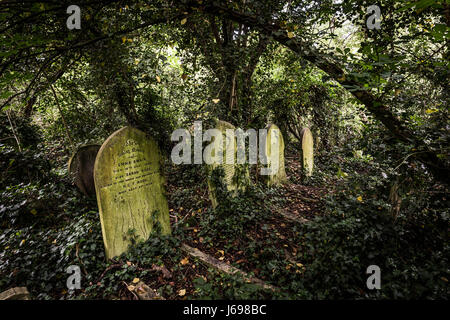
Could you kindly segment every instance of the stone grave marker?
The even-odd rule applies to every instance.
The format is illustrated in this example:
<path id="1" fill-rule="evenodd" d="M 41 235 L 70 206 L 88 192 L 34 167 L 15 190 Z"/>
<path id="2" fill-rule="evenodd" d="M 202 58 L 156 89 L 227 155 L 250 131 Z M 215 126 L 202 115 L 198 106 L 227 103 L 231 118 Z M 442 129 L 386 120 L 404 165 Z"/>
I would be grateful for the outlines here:
<path id="1" fill-rule="evenodd" d="M 272 170 L 271 174 L 265 176 L 266 180 L 268 186 L 277 185 L 281 184 L 287 181 L 287 178 L 285 170 L 284 147 L 284 140 L 280 129 L 274 124 L 270 124 L 266 127 L 267 133 L 266 140 L 261 142 L 261 147 L 264 151 L 263 155 L 265 159 L 267 164 L 264 166 Z"/>
<path id="2" fill-rule="evenodd" d="M 105 249 L 107 258 L 112 258 L 126 251 L 129 244 L 136 240 L 146 240 L 155 229 L 159 227 L 162 234 L 170 234 L 170 226 L 168 205 L 165 195 L 163 177 L 160 172 L 161 156 L 157 143 L 143 132 L 131 127 L 124 127 L 111 135 L 103 144 L 98 153 L 94 168 L 94 178 Z"/>
<path id="3" fill-rule="evenodd" d="M 302 153 L 301 158 L 302 163 L 302 167 L 306 172 L 306 176 L 311 176 L 313 171 L 314 164 L 313 143 L 313 137 L 309 128 L 304 128 L 301 132 Z"/>
<path id="4" fill-rule="evenodd" d="M 96 157 L 98 152 L 100 148 L 100 145 L 93 144 L 91 145 L 86 145 L 79 148 L 72 156 L 69 161 L 68 166 L 68 171 L 70 175 L 73 179 L 75 185 L 87 196 L 91 196 L 95 195 L 95 188 L 93 175 L 93 171 Z"/>
<path id="5" fill-rule="evenodd" d="M 227 135 L 226 131 L 227 129 L 235 131 L 235 127 L 226 121 L 216 120 L 215 128 L 219 130 L 222 134 L 221 139 L 212 138 L 212 142 L 205 149 L 205 160 L 207 164 L 207 170 L 210 175 L 216 168 L 222 168 L 224 172 L 223 183 L 232 196 L 236 195 L 238 190 L 243 190 L 250 181 L 248 169 L 245 165 L 237 165 L 237 141 L 236 136 Z M 208 179 L 209 196 L 214 208 L 218 205 L 216 190 L 216 187 L 212 180 Z M 222 163 L 219 162 L 220 153 L 222 153 Z"/>
<path id="6" fill-rule="evenodd" d="M 0 300 L 31 300 L 30 295 L 26 287 L 14 287 L 0 293 Z"/>

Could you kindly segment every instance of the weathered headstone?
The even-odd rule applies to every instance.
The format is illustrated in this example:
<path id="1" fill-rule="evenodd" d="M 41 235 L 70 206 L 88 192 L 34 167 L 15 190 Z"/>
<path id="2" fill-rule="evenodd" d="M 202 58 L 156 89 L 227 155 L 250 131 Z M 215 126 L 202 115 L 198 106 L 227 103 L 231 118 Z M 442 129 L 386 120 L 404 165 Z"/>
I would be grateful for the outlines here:
<path id="1" fill-rule="evenodd" d="M 235 196 L 238 190 L 243 190 L 249 182 L 249 175 L 248 168 L 244 165 L 237 165 L 237 140 L 235 134 L 235 127 L 226 121 L 216 120 L 216 124 L 215 129 L 218 129 L 221 133 L 221 139 L 216 139 L 220 137 L 213 137 L 210 145 L 205 148 L 205 160 L 207 164 L 207 169 L 209 176 L 217 169 L 222 167 L 224 174 L 222 183 L 226 188 L 230 195 Z M 210 176 L 208 179 L 209 195 L 211 201 L 214 208 L 218 205 L 217 192 L 217 187 Z M 222 155 L 222 163 L 219 162 L 220 152 Z M 228 135 L 227 133 L 227 129 L 234 131 L 232 136 L 230 130 Z"/>
<path id="2" fill-rule="evenodd" d="M 95 195 L 95 188 L 93 175 L 93 171 L 96 157 L 98 152 L 100 148 L 100 145 L 91 144 L 93 145 L 86 145 L 79 148 L 72 156 L 69 161 L 68 166 L 68 171 L 73 179 L 75 185 L 87 196 L 91 196 Z"/>
<path id="3" fill-rule="evenodd" d="M 266 127 L 267 135 L 265 141 L 261 141 L 261 148 L 264 148 L 264 152 L 263 155 L 267 164 L 265 166 L 272 171 L 271 173 L 265 176 L 266 180 L 268 186 L 277 185 L 281 184 L 287 181 L 287 178 L 285 170 L 284 147 L 284 140 L 280 129 L 275 124 L 271 124 Z"/>
<path id="4" fill-rule="evenodd" d="M 5 291 L 0 293 L 0 300 L 30 300 L 30 295 L 26 287 L 14 287 L 16 288 L 11 288 Z"/>
<path id="5" fill-rule="evenodd" d="M 130 127 L 124 127 L 111 135 L 103 144 L 98 153 L 94 168 L 94 178 L 103 236 L 107 259 L 125 252 L 129 244 L 136 240 L 146 240 L 155 229 L 159 227 L 162 234 L 170 234 L 169 212 L 163 184 L 164 180 L 160 171 L 161 155 L 156 142 L 140 130 Z"/>
<path id="6" fill-rule="evenodd" d="M 302 153 L 301 158 L 302 163 L 302 167 L 306 172 L 306 176 L 311 176 L 313 171 L 314 164 L 313 143 L 313 137 L 309 128 L 304 128 L 301 132 Z"/>

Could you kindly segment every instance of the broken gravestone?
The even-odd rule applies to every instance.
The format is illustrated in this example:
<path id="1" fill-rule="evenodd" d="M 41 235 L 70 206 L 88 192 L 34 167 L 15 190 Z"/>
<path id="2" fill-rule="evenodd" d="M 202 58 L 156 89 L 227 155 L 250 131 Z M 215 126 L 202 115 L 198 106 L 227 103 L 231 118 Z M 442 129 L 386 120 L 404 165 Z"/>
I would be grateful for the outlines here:
<path id="1" fill-rule="evenodd" d="M 263 154 L 265 162 L 264 166 L 267 167 L 269 174 L 266 175 L 266 181 L 268 186 L 278 185 L 283 183 L 287 181 L 287 178 L 285 170 L 284 147 L 284 140 L 281 132 L 279 128 L 275 124 L 271 124 L 266 127 L 267 133 L 265 140 L 261 142 L 261 148 L 263 148 Z"/>
<path id="2" fill-rule="evenodd" d="M 156 142 L 140 130 L 130 127 L 124 127 L 111 135 L 103 144 L 98 153 L 94 168 L 94 178 L 105 249 L 107 258 L 112 258 L 126 251 L 129 245 L 139 240 L 146 240 L 152 232 L 159 231 L 163 234 L 170 234 L 169 212 L 163 184 L 164 180 L 160 172 L 161 158 L 160 152 Z"/>
<path id="3" fill-rule="evenodd" d="M 100 145 L 91 144 L 93 145 L 86 145 L 79 148 L 72 156 L 69 161 L 68 166 L 68 171 L 73 180 L 75 185 L 87 196 L 91 196 L 95 195 L 95 188 L 93 174 L 94 165 L 97 154 L 100 148 Z"/>
<path id="4" fill-rule="evenodd" d="M 301 136 L 302 142 L 301 140 L 302 150 L 301 155 L 302 167 L 306 172 L 306 176 L 311 176 L 313 171 L 314 162 L 313 145 L 313 137 L 309 128 L 304 128 L 301 132 Z"/>
<path id="5" fill-rule="evenodd" d="M 0 293 L 0 300 L 30 300 L 30 295 L 26 287 L 17 287 L 6 290 Z"/>
<path id="6" fill-rule="evenodd" d="M 219 120 L 215 120 L 215 129 L 205 131 L 205 138 L 212 143 L 205 147 L 204 154 L 205 161 L 207 165 L 208 180 L 209 196 L 214 208 L 218 205 L 218 189 L 219 185 L 223 186 L 231 196 L 236 196 L 238 190 L 244 190 L 250 181 L 248 168 L 245 164 L 237 165 L 237 140 L 235 134 L 235 128 L 231 123 Z M 223 177 L 219 177 L 216 173 L 219 169 L 223 169 Z"/>

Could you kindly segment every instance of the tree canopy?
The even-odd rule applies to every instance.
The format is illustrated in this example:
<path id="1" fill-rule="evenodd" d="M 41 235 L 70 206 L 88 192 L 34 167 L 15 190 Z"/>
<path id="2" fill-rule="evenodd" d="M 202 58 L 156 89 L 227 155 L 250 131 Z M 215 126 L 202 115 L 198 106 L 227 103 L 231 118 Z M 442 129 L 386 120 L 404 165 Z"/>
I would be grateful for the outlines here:
<path id="1" fill-rule="evenodd" d="M 229 261 L 289 293 L 285 296 L 243 288 L 239 297 L 312 298 L 439 298 L 446 297 L 448 239 L 444 235 L 448 227 L 449 131 L 450 2 L 446 0 L 315 1 L 205 0 L 158 1 L 80 0 L 80 28 L 69 27 L 75 11 L 68 11 L 71 1 L 4 1 L 0 2 L 0 162 L 4 168 L 1 173 L 0 242 L 4 247 L 20 246 L 21 253 L 15 263 L 7 249 L 0 256 L 0 288 L 21 283 L 21 274 L 38 297 L 76 297 L 78 293 L 61 293 L 57 271 L 48 274 L 52 288 L 39 287 L 37 277 L 28 277 L 30 270 L 18 267 L 21 260 L 40 261 L 31 251 L 48 252 L 52 241 L 66 255 L 54 256 L 41 266 L 46 271 L 51 263 L 83 262 L 85 276 L 94 283 L 77 297 L 106 297 L 131 295 L 125 288 L 118 289 L 118 279 L 130 282 L 117 272 L 106 277 L 107 271 L 126 264 L 137 266 L 135 271 L 164 272 L 157 285 L 166 296 L 179 299 L 180 279 L 166 280 L 167 273 L 156 266 L 168 264 L 167 272 L 175 273 L 180 263 L 164 261 L 169 246 L 180 248 L 183 241 Z M 66 164 L 72 153 L 84 144 L 101 144 L 115 131 L 124 126 L 133 126 L 154 137 L 163 153 L 172 225 L 178 226 L 174 237 L 153 238 L 106 267 L 103 261 L 87 259 L 101 251 L 101 237 L 95 201 L 76 192 L 68 178 Z M 170 138 L 176 128 L 193 128 L 194 121 L 204 121 L 206 130 L 217 118 L 243 129 L 261 129 L 272 123 L 278 126 L 284 138 L 288 184 L 268 189 L 257 176 L 259 165 L 248 167 L 252 187 L 236 199 L 225 193 L 223 204 L 213 209 L 205 198 L 209 171 L 194 165 L 177 167 L 169 161 L 174 142 Z M 369 291 L 361 283 L 363 275 L 348 275 L 344 269 L 359 270 L 377 257 L 388 271 L 389 287 L 384 293 Z M 218 277 L 205 279 L 208 272 L 199 267 L 200 278 L 187 288 L 192 297 L 235 297 L 229 290 L 216 291 Z M 309 177 L 302 168 L 301 150 L 304 128 L 309 128 L 314 138 L 315 173 Z M 274 222 L 273 213 L 293 212 L 313 222 L 301 227 L 296 222 Z M 306 243 L 300 248 L 287 241 L 282 248 L 271 236 L 286 232 L 293 242 Z M 372 4 L 381 9 L 379 27 L 369 27 Z M 151 262 L 139 260 L 132 260 L 140 253 L 159 257 Z M 39 237 L 51 238 L 48 244 L 31 245 Z M 328 274 L 330 284 L 314 278 L 319 274 Z M 417 267 L 424 273 L 419 276 L 411 265 L 422 260 Z M 258 235 L 267 233 L 274 231 L 263 241 Z M 186 259 L 179 250 L 173 257 Z M 233 250 L 249 242 L 247 249 Z M 343 266 L 330 271 L 337 262 Z M 93 287 L 102 282 L 102 291 Z M 56 224 L 48 219 L 53 213 Z"/>

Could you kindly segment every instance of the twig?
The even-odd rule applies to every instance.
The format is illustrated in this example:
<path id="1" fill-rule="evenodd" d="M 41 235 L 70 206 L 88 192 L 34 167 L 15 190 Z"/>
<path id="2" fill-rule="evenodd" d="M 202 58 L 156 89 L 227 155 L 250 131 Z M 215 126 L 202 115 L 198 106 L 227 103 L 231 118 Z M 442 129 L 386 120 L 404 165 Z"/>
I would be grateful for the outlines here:
<path id="1" fill-rule="evenodd" d="M 7 110 L 6 112 L 11 128 L 13 134 L 18 146 L 19 150 L 19 152 L 22 152 L 19 139 L 14 126 L 12 123 L 10 116 L 10 110 Z"/>
<path id="2" fill-rule="evenodd" d="M 133 291 L 128 288 L 130 286 L 124 281 L 121 282 L 124 284 L 125 284 L 126 289 L 133 294 L 133 296 L 137 299 L 135 300 L 139 300 L 139 298 Z"/>
<path id="3" fill-rule="evenodd" d="M 97 282 L 101 281 L 105 274 L 109 271 L 114 268 L 117 268 L 122 266 L 122 264 L 115 264 L 108 266 L 103 272 L 100 276 L 98 280 L 97 281 Z"/>
<path id="4" fill-rule="evenodd" d="M 400 166 L 404 164 L 407 159 L 413 155 L 422 153 L 426 153 L 430 151 L 421 151 L 419 152 L 412 153 L 406 156 L 399 165 L 395 168 L 394 169 L 395 172 Z"/>
<path id="5" fill-rule="evenodd" d="M 50 84 L 50 87 L 52 91 L 58 108 L 66 131 L 67 136 L 72 147 L 73 149 L 74 145 L 72 138 L 71 138 L 69 129 L 64 116 L 58 99 L 55 91 L 52 84 Z"/>
<path id="6" fill-rule="evenodd" d="M 76 246 L 76 256 L 81 265 L 82 265 L 84 274 L 87 276 L 88 274 L 87 272 L 84 264 L 79 256 L 79 243 L 77 243 Z"/>

